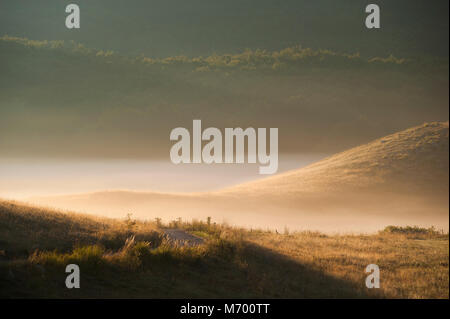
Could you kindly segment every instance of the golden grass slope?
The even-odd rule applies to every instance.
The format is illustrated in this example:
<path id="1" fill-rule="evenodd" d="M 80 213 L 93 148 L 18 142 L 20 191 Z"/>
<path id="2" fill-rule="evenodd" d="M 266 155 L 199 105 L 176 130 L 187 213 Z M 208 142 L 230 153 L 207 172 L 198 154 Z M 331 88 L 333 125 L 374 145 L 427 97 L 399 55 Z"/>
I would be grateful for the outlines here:
<path id="1" fill-rule="evenodd" d="M 36 207 L 13 201 L 4 201 L 0 199 L 0 249 L 3 253 L 0 257 L 13 258 L 23 256 L 40 249 L 65 251 L 73 248 L 74 245 L 86 245 L 100 243 L 112 247 L 120 247 L 129 235 L 130 230 L 127 226 L 126 221 L 70 212 L 63 212 L 46 208 Z M 138 238 L 154 239 L 160 235 L 153 223 L 140 222 L 133 224 L 134 232 Z"/>
<path id="2" fill-rule="evenodd" d="M 5 298 L 259 298 L 448 298 L 448 235 L 433 230 L 414 227 L 403 228 L 391 227 L 372 235 L 327 235 L 315 232 L 286 232 L 279 233 L 257 229 L 249 230 L 204 221 L 182 222 L 167 224 L 144 223 L 134 219 L 116 220 L 48 210 L 0 200 L 0 297 Z M 203 236 L 205 244 L 197 246 L 168 245 L 159 235 L 167 226 Z M 67 274 L 64 269 L 68 263 L 75 263 L 81 267 L 81 289 L 67 289 L 64 284 Z M 373 262 L 380 266 L 381 273 L 381 289 L 367 289 L 365 285 L 365 267 Z"/>
<path id="3" fill-rule="evenodd" d="M 222 191 L 222 193 L 256 196 L 296 196 L 304 194 L 356 192 L 375 192 L 382 191 L 410 193 L 414 192 L 446 194 L 449 188 L 449 122 L 434 122 L 421 125 L 376 140 L 372 142 L 337 154 L 303 168 L 258 181 L 240 185 Z"/>

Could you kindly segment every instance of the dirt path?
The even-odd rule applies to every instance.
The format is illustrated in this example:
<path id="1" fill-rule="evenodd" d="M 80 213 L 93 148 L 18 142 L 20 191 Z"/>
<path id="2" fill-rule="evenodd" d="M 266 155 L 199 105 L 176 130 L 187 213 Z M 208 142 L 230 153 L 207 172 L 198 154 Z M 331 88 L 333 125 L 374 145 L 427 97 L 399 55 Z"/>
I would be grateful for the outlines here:
<path id="1" fill-rule="evenodd" d="M 190 246 L 195 246 L 200 245 L 204 243 L 204 239 L 201 238 L 188 233 L 186 231 L 179 229 L 165 229 L 164 232 L 167 236 L 169 240 L 175 242 L 181 246 L 187 245 Z"/>

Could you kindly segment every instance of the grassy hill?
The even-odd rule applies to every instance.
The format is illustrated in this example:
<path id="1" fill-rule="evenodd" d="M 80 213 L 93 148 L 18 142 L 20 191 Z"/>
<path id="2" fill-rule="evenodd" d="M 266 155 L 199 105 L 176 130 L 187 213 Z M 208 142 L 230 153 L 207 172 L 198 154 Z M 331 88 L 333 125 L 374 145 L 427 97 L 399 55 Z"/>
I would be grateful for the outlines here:
<path id="1" fill-rule="evenodd" d="M 218 224 L 195 221 L 188 223 L 174 221 L 169 225 L 137 221 L 130 218 L 122 220 L 102 219 L 93 216 L 65 213 L 27 206 L 11 202 L 0 201 L 0 297 L 77 298 L 141 297 L 148 298 L 228 298 L 272 297 L 277 298 L 365 298 L 369 297 L 382 298 L 448 298 L 448 236 L 429 229 L 392 227 L 373 235 L 354 235 L 330 236 L 312 232 L 290 233 L 286 230 L 283 234 L 260 230 L 246 230 Z M 183 229 L 205 238 L 205 244 L 200 246 L 181 246 L 168 242 L 161 234 L 165 227 Z M 65 286 L 65 266 L 70 263 L 79 264 L 81 272 L 81 288 L 68 290 Z M 365 267 L 372 263 L 378 264 L 381 270 L 381 289 L 365 289 Z"/>
<path id="2" fill-rule="evenodd" d="M 0 201 L 0 227 L 1 231 L 0 248 L 3 252 L 3 259 L 19 258 L 30 255 L 33 251 L 43 249 L 64 252 L 71 250 L 76 245 L 82 245 L 101 244 L 108 248 L 120 248 L 130 235 L 126 221 L 117 220 L 75 213 L 62 212 L 5 201 Z M 133 232 L 139 240 L 155 241 L 159 237 L 159 233 L 153 223 L 141 222 L 133 227 Z"/>
<path id="3" fill-rule="evenodd" d="M 317 230 L 329 232 L 374 232 L 390 224 L 407 226 L 412 224 L 427 227 L 434 226 L 448 230 L 449 152 L 449 122 L 431 122 L 395 133 L 335 155 L 303 168 L 211 193 L 181 194 L 166 194 L 146 192 L 111 191 L 32 199 L 34 203 L 112 216 L 120 217 L 131 211 L 139 218 L 150 218 L 161 217 L 168 220 L 180 217 L 187 219 L 211 216 L 215 219 L 249 227 L 268 227 L 282 229 L 287 225 L 295 230 Z"/>
<path id="4" fill-rule="evenodd" d="M 274 176 L 269 178 L 236 186 L 223 191 L 224 193 L 265 197 L 270 196 L 294 197 L 314 193 L 333 193 L 364 192 L 368 193 L 391 192 L 410 194 L 422 193 L 426 195 L 447 195 L 449 190 L 449 122 L 431 122 L 383 137 L 371 142 L 337 154 L 303 168 Z"/>

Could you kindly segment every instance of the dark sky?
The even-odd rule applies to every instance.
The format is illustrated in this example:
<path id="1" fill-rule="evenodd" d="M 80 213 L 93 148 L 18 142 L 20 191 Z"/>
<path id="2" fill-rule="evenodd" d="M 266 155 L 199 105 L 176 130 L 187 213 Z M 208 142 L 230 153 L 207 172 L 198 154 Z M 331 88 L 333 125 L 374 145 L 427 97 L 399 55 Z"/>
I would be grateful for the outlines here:
<path id="1" fill-rule="evenodd" d="M 448 56 L 448 16 L 449 0 L 382 0 L 372 1 L 350 0 L 341 1 L 331 0 L 223 0 L 219 1 L 211 0 L 82 0 L 72 1 L 50 0 L 1 0 L 0 5 L 0 34 L 42 40 L 75 40 L 93 48 L 114 50 L 124 54 L 144 54 L 149 56 L 196 55 L 208 55 L 212 53 L 236 52 L 245 48 L 261 48 L 273 50 L 299 44 L 307 47 L 329 49 L 345 52 L 359 52 L 369 56 L 392 54 L 399 56 Z M 364 27 L 365 5 L 375 3 L 381 7 L 381 30 L 369 30 Z M 81 11 L 81 30 L 69 30 L 65 28 L 65 6 L 71 3 L 79 4 Z"/>
<path id="2" fill-rule="evenodd" d="M 129 0 L 29 0 L 0 0 L 0 156 L 49 157 L 167 158 L 171 143 L 168 138 L 171 128 L 190 127 L 193 119 L 202 119 L 206 125 L 216 127 L 280 127 L 280 152 L 333 153 L 424 122 L 448 121 L 448 0 L 419 1 L 405 0 L 374 1 L 381 7 L 381 30 L 370 30 L 365 27 L 365 7 L 372 1 L 300 0 Z M 333 54 L 306 57 L 297 50 L 285 50 L 277 62 L 263 58 L 263 66 L 254 67 L 259 52 L 239 54 L 244 48 L 278 50 L 299 44 L 315 49 L 333 50 Z M 117 51 L 113 56 L 97 56 L 96 51 L 85 53 L 68 43 L 64 50 L 2 35 L 37 40 L 76 40 L 88 48 Z M 153 57 L 184 55 L 209 57 L 199 69 L 196 63 L 174 64 L 140 62 L 141 58 L 127 58 L 141 54 Z M 81 11 L 81 30 L 70 30 L 65 27 L 65 6 L 73 2 L 79 4 Z M 230 53 L 243 64 L 238 67 L 223 67 L 217 54 Z M 371 57 L 388 57 L 391 53 L 407 63 L 399 64 L 392 58 L 372 63 Z M 361 52 L 360 58 L 339 53 Z M 303 57 L 295 62 L 295 55 Z"/>

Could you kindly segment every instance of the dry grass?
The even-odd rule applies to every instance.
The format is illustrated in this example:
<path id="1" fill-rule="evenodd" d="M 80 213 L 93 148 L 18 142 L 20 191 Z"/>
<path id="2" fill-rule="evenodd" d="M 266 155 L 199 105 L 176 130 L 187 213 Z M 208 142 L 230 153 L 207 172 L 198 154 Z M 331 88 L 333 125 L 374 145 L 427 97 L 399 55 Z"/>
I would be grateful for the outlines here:
<path id="1" fill-rule="evenodd" d="M 331 276 L 363 285 L 367 274 L 364 273 L 365 267 L 370 264 L 376 264 L 380 267 L 381 289 L 370 291 L 375 296 L 391 298 L 449 298 L 449 270 L 448 266 L 449 254 L 449 246 L 448 235 L 436 236 L 431 236 L 427 238 L 416 239 L 408 234 L 392 234 L 383 232 L 376 235 L 344 235 L 326 236 L 322 234 L 304 232 L 291 235 L 285 235 L 269 233 L 247 233 L 245 239 L 287 256 L 300 263 Z"/>
<path id="2" fill-rule="evenodd" d="M 301 265 L 331 277 L 352 283 L 372 297 L 397 298 L 449 298 L 449 235 L 434 228 L 406 227 L 388 226 L 377 234 L 367 235 L 362 234 L 352 235 L 327 235 L 317 232 L 296 232 L 292 233 L 286 228 L 283 234 L 270 231 L 240 229 L 222 225 L 209 226 L 205 223 L 194 221 L 180 226 L 195 234 L 202 233 L 208 233 L 212 236 L 232 237 L 258 246 L 285 257 Z M 365 279 L 367 275 L 364 271 L 368 264 L 376 264 L 380 267 L 381 277 L 381 289 L 368 290 L 364 288 Z"/>
<path id="3" fill-rule="evenodd" d="M 0 201 L 0 249 L 7 253 L 9 257 L 26 256 L 36 250 L 52 250 L 56 249 L 63 252 L 70 250 L 75 246 L 98 244 L 111 248 L 118 248 L 122 246 L 125 240 L 133 233 L 138 240 L 150 240 L 155 241 L 159 234 L 156 226 L 152 223 L 135 221 L 131 223 L 129 219 L 119 220 L 69 212 L 63 212 L 45 208 L 34 207 L 11 201 Z"/>
<path id="4" fill-rule="evenodd" d="M 0 297 L 78 297 L 213 298 L 448 298 L 449 281 L 449 236 L 430 229 L 392 227 L 373 235 L 336 235 L 330 236 L 315 232 L 290 233 L 287 228 L 283 234 L 260 230 L 248 230 L 199 221 L 187 223 L 178 220 L 167 225 L 136 221 L 131 218 L 116 220 L 96 218 L 91 216 L 45 210 L 7 202 L 0 202 L 0 280 Z M 199 246 L 175 246 L 159 233 L 166 227 L 176 227 L 203 237 L 206 244 Z M 64 286 L 65 266 L 70 263 L 79 264 L 82 274 L 82 288 L 69 290 Z M 379 265 L 381 273 L 381 289 L 367 289 L 365 285 L 365 266 L 374 263 Z"/>

